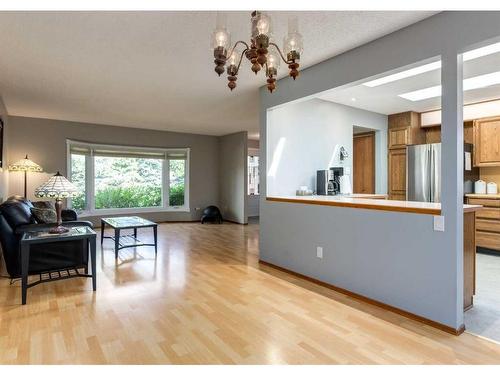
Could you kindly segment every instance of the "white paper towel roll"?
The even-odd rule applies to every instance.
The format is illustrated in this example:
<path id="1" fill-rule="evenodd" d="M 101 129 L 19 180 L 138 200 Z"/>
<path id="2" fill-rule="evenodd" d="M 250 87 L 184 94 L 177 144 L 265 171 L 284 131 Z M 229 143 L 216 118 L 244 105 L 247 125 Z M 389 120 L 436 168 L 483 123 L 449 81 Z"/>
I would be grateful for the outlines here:
<path id="1" fill-rule="evenodd" d="M 340 193 L 343 194 L 352 194 L 352 188 L 349 175 L 342 175 L 344 176 L 340 176 Z"/>

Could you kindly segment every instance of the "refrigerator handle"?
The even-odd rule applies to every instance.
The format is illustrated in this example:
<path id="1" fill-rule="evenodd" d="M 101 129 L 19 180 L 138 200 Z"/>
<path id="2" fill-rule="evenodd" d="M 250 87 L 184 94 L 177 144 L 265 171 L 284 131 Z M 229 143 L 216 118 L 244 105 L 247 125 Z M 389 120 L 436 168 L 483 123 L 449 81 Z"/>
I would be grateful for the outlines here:
<path id="1" fill-rule="evenodd" d="M 440 202 L 440 194 L 441 186 L 440 182 L 441 176 L 441 144 L 430 145 L 430 159 L 431 163 L 430 177 L 430 201 L 438 203 Z"/>

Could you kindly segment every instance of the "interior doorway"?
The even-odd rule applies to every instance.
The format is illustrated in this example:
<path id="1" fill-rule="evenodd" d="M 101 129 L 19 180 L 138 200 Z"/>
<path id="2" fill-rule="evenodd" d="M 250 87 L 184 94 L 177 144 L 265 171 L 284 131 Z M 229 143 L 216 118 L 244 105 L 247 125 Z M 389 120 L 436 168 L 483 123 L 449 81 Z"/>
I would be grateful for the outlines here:
<path id="1" fill-rule="evenodd" d="M 364 194 L 375 194 L 375 131 L 365 131 L 362 129 L 356 129 L 355 126 L 353 137 L 353 193 Z"/>

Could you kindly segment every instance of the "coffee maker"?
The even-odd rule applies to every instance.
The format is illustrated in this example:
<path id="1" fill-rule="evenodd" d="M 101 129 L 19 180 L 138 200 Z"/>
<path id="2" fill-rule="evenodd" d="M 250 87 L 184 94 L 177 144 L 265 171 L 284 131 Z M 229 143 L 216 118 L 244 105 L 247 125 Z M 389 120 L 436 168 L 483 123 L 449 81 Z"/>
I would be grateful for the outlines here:
<path id="1" fill-rule="evenodd" d="M 340 176 L 344 175 L 343 167 L 333 167 L 326 170 L 317 170 L 317 184 L 316 195 L 336 195 L 340 193 Z"/>
<path id="2" fill-rule="evenodd" d="M 332 178 L 331 183 L 332 181 L 332 195 L 336 195 L 341 193 L 340 185 L 340 179 L 344 174 L 344 168 L 342 167 L 334 167 L 330 168 Z"/>

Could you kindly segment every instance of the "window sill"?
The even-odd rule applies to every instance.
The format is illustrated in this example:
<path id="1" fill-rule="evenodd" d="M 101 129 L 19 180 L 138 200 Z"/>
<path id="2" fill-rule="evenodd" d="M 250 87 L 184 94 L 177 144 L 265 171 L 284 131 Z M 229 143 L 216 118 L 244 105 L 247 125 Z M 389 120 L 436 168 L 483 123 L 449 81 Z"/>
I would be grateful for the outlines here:
<path id="1" fill-rule="evenodd" d="M 113 209 L 104 209 L 89 211 L 85 211 L 78 214 L 79 218 L 92 217 L 110 215 L 128 215 L 144 213 L 150 213 L 173 212 L 184 212 L 182 213 L 190 212 L 190 207 L 180 207 L 176 208 L 170 207 L 166 208 L 162 207 L 153 207 L 151 208 L 135 208 Z"/>

